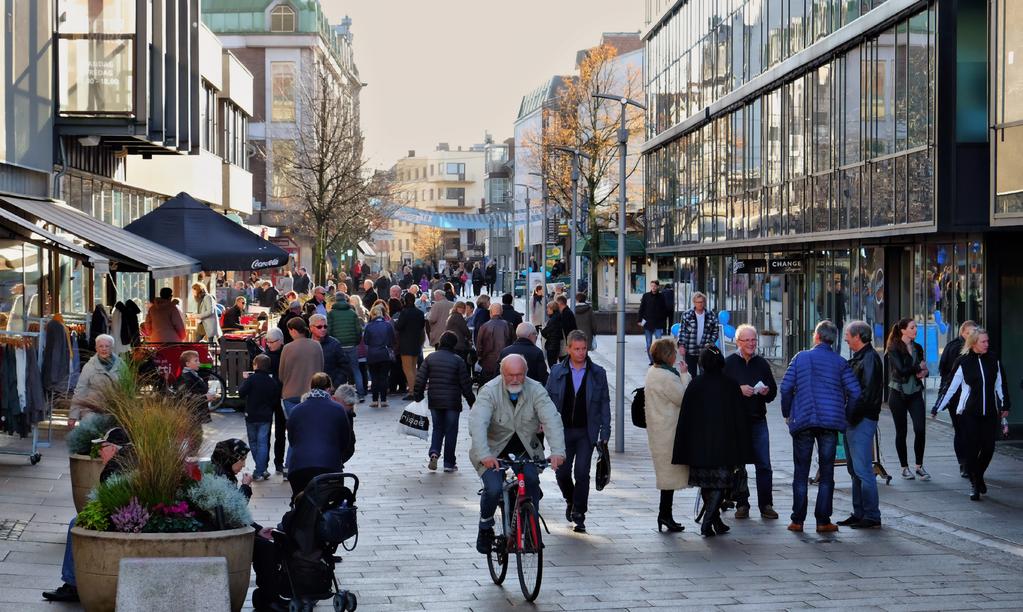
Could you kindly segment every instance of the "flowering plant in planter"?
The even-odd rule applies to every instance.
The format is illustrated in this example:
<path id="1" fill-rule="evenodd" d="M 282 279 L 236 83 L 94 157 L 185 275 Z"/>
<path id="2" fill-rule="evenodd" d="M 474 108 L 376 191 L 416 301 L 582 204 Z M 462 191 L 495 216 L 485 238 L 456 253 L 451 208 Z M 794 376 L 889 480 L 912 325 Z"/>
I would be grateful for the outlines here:
<path id="1" fill-rule="evenodd" d="M 110 461 L 119 463 L 120 473 L 109 478 L 95 489 L 79 515 L 77 525 L 85 529 L 131 533 L 182 533 L 239 528 L 251 524 L 251 519 L 244 494 L 225 477 L 205 473 L 199 481 L 187 458 L 196 447 L 198 424 L 189 408 L 177 397 L 152 394 L 136 396 L 130 385 L 125 385 L 132 395 L 114 391 L 107 400 L 108 412 L 124 430 L 130 442 Z"/>

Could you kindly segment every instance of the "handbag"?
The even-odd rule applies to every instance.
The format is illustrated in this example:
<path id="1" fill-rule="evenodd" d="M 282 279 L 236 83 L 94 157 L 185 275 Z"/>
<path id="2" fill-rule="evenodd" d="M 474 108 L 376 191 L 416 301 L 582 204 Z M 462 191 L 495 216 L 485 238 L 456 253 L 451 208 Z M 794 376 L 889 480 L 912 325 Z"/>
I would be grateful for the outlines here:
<path id="1" fill-rule="evenodd" d="M 426 398 L 420 402 L 413 402 L 408 404 L 403 411 L 398 421 L 398 432 L 402 434 L 427 440 L 429 433 L 429 427 L 430 425 Z"/>
<path id="2" fill-rule="evenodd" d="M 631 405 L 632 422 L 635 427 L 642 428 L 647 428 L 645 412 L 645 395 L 644 386 L 633 390 L 634 396 Z"/>
<path id="3" fill-rule="evenodd" d="M 609 451 L 606 441 L 600 441 L 597 445 L 598 461 L 597 459 L 595 482 L 596 480 L 596 490 L 601 491 L 606 487 L 610 480 L 611 466 Z"/>

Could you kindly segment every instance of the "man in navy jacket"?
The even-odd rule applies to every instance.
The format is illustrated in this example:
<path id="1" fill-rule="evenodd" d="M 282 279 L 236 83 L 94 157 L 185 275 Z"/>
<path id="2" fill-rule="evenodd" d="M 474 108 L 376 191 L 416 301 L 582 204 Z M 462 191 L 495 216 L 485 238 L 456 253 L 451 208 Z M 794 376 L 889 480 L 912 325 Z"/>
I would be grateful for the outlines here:
<path id="1" fill-rule="evenodd" d="M 566 459 L 556 472 L 557 481 L 566 502 L 566 520 L 575 523 L 575 532 L 585 533 L 585 514 L 587 510 L 592 456 L 597 444 L 608 444 L 611 423 L 609 389 L 605 370 L 591 361 L 588 356 L 589 339 L 583 332 L 576 330 L 568 334 L 567 341 L 568 358 L 552 367 L 546 386 L 549 396 L 562 417 L 566 448 Z"/>
<path id="2" fill-rule="evenodd" d="M 838 336 L 838 329 L 830 320 L 824 320 L 817 325 L 814 335 L 814 348 L 799 353 L 793 358 L 780 386 L 783 415 L 793 438 L 793 508 L 789 530 L 801 533 L 807 512 L 808 498 L 808 481 L 813 447 L 817 443 L 819 458 L 819 486 L 815 508 L 816 530 L 821 533 L 838 531 L 838 526 L 831 522 L 832 504 L 834 485 L 834 465 L 838 433 L 847 429 L 848 417 L 861 393 L 860 386 L 850 366 L 834 349 Z"/>

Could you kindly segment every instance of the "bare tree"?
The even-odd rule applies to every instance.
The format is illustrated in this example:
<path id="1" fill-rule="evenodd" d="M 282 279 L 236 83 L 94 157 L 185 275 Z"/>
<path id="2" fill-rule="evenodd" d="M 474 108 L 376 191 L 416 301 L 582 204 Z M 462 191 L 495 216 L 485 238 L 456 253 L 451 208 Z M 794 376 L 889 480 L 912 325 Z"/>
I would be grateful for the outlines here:
<path id="1" fill-rule="evenodd" d="M 332 250 L 356 249 L 358 241 L 369 238 L 373 232 L 382 227 L 393 212 L 389 207 L 392 182 L 387 174 L 370 172 L 363 157 L 363 135 L 359 126 L 356 96 L 323 64 L 319 64 L 299 81 L 297 127 L 291 135 L 291 145 L 273 149 L 275 175 L 283 179 L 284 193 L 278 193 L 287 210 L 297 217 L 297 232 L 313 238 L 313 278 L 324 279 L 327 275 L 327 255 Z"/>
<path id="2" fill-rule="evenodd" d="M 571 157 L 555 150 L 555 146 L 575 148 L 590 156 L 591 162 L 581 161 L 579 186 L 580 220 L 585 219 L 587 232 L 578 231 L 579 238 L 588 238 L 590 266 L 590 293 L 593 306 L 598 307 L 597 282 L 597 268 L 600 246 L 600 230 L 616 227 L 618 190 L 624 182 L 633 210 L 642 204 L 642 181 L 629 180 L 639 170 L 641 157 L 637 149 L 631 152 L 627 161 L 627 176 L 620 180 L 618 164 L 618 132 L 622 107 L 617 103 L 592 97 L 596 93 L 613 93 L 635 99 L 643 98 L 642 76 L 640 70 L 617 61 L 619 51 L 611 45 L 604 44 L 587 51 L 579 62 L 579 75 L 573 79 L 567 79 L 554 104 L 544 111 L 546 127 L 541 134 L 526 135 L 526 145 L 537 171 L 544 173 L 549 201 L 560 207 L 564 217 L 571 217 L 572 190 L 571 175 Z M 626 106 L 627 120 L 626 125 L 631 136 L 641 135 L 644 125 L 643 112 Z M 631 229 L 642 229 L 633 214 L 626 222 Z"/>

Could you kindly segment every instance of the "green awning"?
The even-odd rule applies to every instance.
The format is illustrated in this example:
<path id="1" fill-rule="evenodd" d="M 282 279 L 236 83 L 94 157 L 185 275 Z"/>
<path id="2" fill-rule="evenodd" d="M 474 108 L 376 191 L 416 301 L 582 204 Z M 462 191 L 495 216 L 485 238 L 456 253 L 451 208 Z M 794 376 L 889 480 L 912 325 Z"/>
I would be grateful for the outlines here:
<path id="1" fill-rule="evenodd" d="M 601 232 L 600 236 L 598 254 L 602 257 L 617 257 L 618 239 L 617 234 L 610 232 Z M 644 241 L 641 237 L 635 234 L 626 234 L 625 252 L 627 256 L 644 256 L 646 253 Z M 583 239 L 578 239 L 576 245 L 576 251 L 582 255 L 588 254 L 590 249 L 589 244 L 589 240 Z"/>

